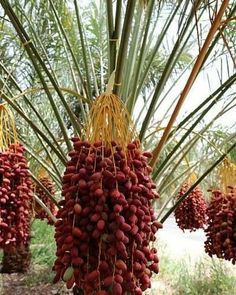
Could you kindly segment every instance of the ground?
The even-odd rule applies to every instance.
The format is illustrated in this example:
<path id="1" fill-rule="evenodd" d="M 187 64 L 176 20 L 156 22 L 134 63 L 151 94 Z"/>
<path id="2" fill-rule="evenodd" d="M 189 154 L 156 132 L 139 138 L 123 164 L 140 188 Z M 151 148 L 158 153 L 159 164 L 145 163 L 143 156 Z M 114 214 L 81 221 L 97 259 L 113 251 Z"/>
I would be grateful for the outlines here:
<path id="1" fill-rule="evenodd" d="M 28 272 L 30 273 L 24 274 L 1 274 L 1 278 L 0 293 L 2 295 L 9 295 L 11 294 L 18 295 L 68 295 L 73 294 L 64 288 L 63 284 L 61 284 L 53 285 L 47 282 L 43 282 L 36 284 L 38 285 L 29 286 L 29 283 L 30 279 L 34 273 Z M 46 271 L 50 271 L 47 269 L 43 270 Z"/>

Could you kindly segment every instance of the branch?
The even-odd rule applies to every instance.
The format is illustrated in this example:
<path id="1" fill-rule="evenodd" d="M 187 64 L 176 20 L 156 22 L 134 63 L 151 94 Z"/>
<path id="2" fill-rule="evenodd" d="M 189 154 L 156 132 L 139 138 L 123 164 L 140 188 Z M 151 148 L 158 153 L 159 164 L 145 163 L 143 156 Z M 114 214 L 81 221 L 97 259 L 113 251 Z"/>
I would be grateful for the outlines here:
<path id="1" fill-rule="evenodd" d="M 228 0 L 224 0 L 220 8 L 218 13 L 215 18 L 214 22 L 213 22 L 206 39 L 197 59 L 191 72 L 188 80 L 181 94 L 176 106 L 168 123 L 166 128 L 163 133 L 162 137 L 159 143 L 153 152 L 153 157 L 150 163 L 151 167 L 155 166 L 157 160 L 164 146 L 173 125 L 185 100 L 198 74 L 202 66 L 209 47 L 214 37 L 214 36 L 218 29 L 221 24 L 221 20 L 224 13 L 227 7 L 229 1 Z"/>
<path id="2" fill-rule="evenodd" d="M 47 207 L 42 201 L 39 197 L 34 194 L 34 196 L 33 196 L 36 201 L 43 209 L 49 216 L 52 220 L 55 224 L 57 220 L 56 218 Z"/>
<path id="3" fill-rule="evenodd" d="M 127 4 L 126 11 L 122 33 L 120 46 L 118 54 L 116 71 L 115 76 L 114 88 L 113 92 L 118 95 L 121 84 L 122 74 L 124 66 L 124 63 L 126 59 L 128 44 L 129 37 L 131 30 L 132 24 L 132 20 L 134 12 L 136 1 L 137 0 L 129 0 Z"/>

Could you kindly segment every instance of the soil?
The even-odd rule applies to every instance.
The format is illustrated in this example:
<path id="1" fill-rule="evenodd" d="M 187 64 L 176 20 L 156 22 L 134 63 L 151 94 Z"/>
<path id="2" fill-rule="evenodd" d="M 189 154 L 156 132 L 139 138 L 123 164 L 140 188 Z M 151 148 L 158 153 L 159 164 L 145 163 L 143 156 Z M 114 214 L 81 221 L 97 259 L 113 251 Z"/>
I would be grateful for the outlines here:
<path id="1" fill-rule="evenodd" d="M 0 274 L 0 295 L 12 295 L 10 294 L 19 295 L 72 295 L 72 293 L 66 289 L 63 285 L 63 283 L 60 283 L 53 285 L 51 283 L 45 282 L 35 282 L 34 284 L 30 284 L 28 283 L 31 278 L 32 274 L 29 272 L 30 273 L 22 274 Z"/>

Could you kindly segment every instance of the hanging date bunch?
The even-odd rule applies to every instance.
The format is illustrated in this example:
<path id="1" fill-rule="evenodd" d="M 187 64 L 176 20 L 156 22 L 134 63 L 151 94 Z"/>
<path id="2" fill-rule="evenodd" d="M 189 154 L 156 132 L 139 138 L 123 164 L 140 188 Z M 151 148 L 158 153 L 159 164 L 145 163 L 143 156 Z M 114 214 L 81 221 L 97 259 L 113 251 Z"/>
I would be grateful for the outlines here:
<path id="1" fill-rule="evenodd" d="M 8 215 L 7 204 L 9 200 L 9 197 L 11 189 L 10 185 L 11 181 L 11 168 L 7 153 L 2 151 L 0 151 L 0 249 L 1 247 L 2 249 L 5 244 L 9 243 L 9 238 L 11 238 L 11 230 L 9 227 L 9 218 L 11 218 L 11 215 L 15 215 L 15 212 L 10 212 L 10 215 Z"/>
<path id="2" fill-rule="evenodd" d="M 54 265 L 55 275 L 54 283 L 63 278 L 68 288 L 73 287 L 83 294 L 124 294 L 129 291 L 135 294 L 141 294 L 146 289 L 151 287 L 151 277 L 153 273 L 158 273 L 158 261 L 157 250 L 150 245 L 155 241 L 155 233 L 162 225 L 155 220 L 154 211 L 150 203 L 159 196 L 155 190 L 155 185 L 150 177 L 151 168 L 148 164 L 148 159 L 152 156 L 150 152 L 142 152 L 139 141 L 133 139 L 134 133 L 128 114 L 121 102 L 120 98 L 112 94 L 104 93 L 96 99 L 91 109 L 88 122 L 82 139 L 72 138 L 74 149 L 69 153 L 70 159 L 67 164 L 63 179 L 61 207 L 58 212 L 56 226 L 57 258 Z"/>
<path id="3" fill-rule="evenodd" d="M 221 189 L 216 190 L 212 190 L 212 197 L 211 201 L 207 210 L 208 220 L 208 225 L 205 231 L 207 239 L 205 242 L 205 250 L 211 257 L 215 254 L 218 258 L 222 258 L 231 261 L 234 265 L 236 262 L 236 165 L 227 160 L 226 159 L 220 169 L 220 183 Z"/>
<path id="4" fill-rule="evenodd" d="M 2 105 L 0 107 L 1 118 L 0 127 L 0 176 L 0 247 L 7 251 L 14 251 L 14 248 L 28 243 L 29 239 L 32 196 L 32 184 L 29 172 L 26 158 L 24 156 L 24 150 L 23 146 L 17 143 L 17 139 L 14 122 L 14 118 L 9 110 L 6 106 Z"/>
<path id="5" fill-rule="evenodd" d="M 177 207 L 174 213 L 175 218 L 176 222 L 180 229 L 194 231 L 198 229 L 203 227 L 206 222 L 206 212 L 207 206 L 202 192 L 199 187 L 195 187 L 189 194 L 185 200 Z M 195 177 L 191 177 L 188 182 L 184 183 L 181 188 L 177 196 L 177 201 L 188 191 L 192 184 Z"/>
<path id="6" fill-rule="evenodd" d="M 57 212 L 57 208 L 55 204 L 49 197 L 45 191 L 39 184 L 35 183 L 34 186 L 34 192 L 47 207 L 49 209 L 53 216 L 56 216 Z M 43 220 L 46 219 L 48 222 L 48 224 L 54 224 L 54 222 L 52 219 L 44 209 L 35 200 L 34 205 L 35 218 Z M 38 179 L 41 184 L 47 189 L 49 193 L 53 196 L 55 195 L 55 190 L 53 181 L 48 177 L 47 176 L 43 176 Z"/>

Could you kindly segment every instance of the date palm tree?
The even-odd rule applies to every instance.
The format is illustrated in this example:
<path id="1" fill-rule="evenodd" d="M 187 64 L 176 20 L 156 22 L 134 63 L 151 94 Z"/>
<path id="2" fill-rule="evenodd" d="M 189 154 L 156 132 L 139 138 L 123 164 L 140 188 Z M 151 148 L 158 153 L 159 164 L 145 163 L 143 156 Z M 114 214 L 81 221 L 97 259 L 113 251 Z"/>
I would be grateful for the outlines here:
<path id="1" fill-rule="evenodd" d="M 232 87 L 236 80 L 235 65 L 234 31 L 236 6 L 234 1 L 165 1 L 145 0 L 88 1 L 64 1 L 40 0 L 18 1 L 0 0 L 1 7 L 1 18 L 0 45 L 2 56 L 0 63 L 0 91 L 3 102 L 9 104 L 14 112 L 20 140 L 25 145 L 30 162 L 32 177 L 36 180 L 37 170 L 42 166 L 51 177 L 60 191 L 61 177 L 71 145 L 69 138 L 73 135 L 80 135 L 89 110 L 95 97 L 106 90 L 108 82 L 113 92 L 121 97 L 133 119 L 144 149 L 152 150 L 154 155 L 151 164 L 153 168 L 153 177 L 161 194 L 161 202 L 157 206 L 158 217 L 163 223 L 179 203 L 177 203 L 166 212 L 166 208 L 181 184 L 194 171 L 202 172 L 190 191 L 211 172 L 235 146 L 235 133 L 230 132 L 224 141 L 232 143 L 224 150 L 222 141 L 213 145 L 206 135 L 221 117 L 226 117 L 235 106 L 235 93 Z M 195 82 L 197 86 L 204 77 L 203 87 L 208 91 L 197 90 L 195 99 L 191 90 Z M 205 152 L 188 160 L 203 144 L 208 147 Z M 215 147 L 223 152 L 209 155 Z M 191 96 L 193 101 L 190 107 L 184 109 Z M 216 73 L 211 81 L 212 70 Z M 200 165 L 207 159 L 207 165 Z"/>

